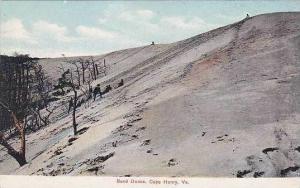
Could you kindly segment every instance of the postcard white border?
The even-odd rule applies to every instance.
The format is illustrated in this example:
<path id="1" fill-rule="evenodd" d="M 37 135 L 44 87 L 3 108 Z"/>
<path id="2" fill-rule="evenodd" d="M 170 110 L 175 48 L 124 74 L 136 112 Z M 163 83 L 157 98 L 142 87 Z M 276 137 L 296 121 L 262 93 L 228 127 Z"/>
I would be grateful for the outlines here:
<path id="1" fill-rule="evenodd" d="M 0 188 L 61 188 L 59 187 L 68 188 L 113 188 L 117 187 L 124 188 L 155 188 L 153 187 L 162 188 L 184 187 L 201 188 L 269 188 L 300 188 L 300 178 L 230 178 L 199 178 L 181 177 L 177 178 L 155 177 L 103 177 L 81 176 L 58 176 L 54 177 L 44 176 L 24 176 L 4 175 L 0 175 Z M 168 181 L 169 182 L 180 182 L 176 185 L 174 184 L 169 184 L 165 183 L 157 184 L 150 183 L 150 180 L 160 182 Z M 118 180 L 126 181 L 129 183 L 118 183 Z M 143 181 L 147 183 L 136 183 L 139 182 L 143 182 Z M 181 182 L 185 180 L 185 183 Z M 134 179 L 135 183 L 132 182 Z"/>

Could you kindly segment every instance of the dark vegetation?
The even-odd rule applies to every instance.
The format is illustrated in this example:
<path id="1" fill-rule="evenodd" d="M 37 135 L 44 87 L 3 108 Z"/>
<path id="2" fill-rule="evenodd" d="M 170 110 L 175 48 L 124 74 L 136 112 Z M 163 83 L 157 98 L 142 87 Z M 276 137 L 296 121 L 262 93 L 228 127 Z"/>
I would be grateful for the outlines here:
<path id="1" fill-rule="evenodd" d="M 74 135 L 79 135 L 85 132 L 88 128 L 77 129 L 78 125 L 76 119 L 76 111 L 78 107 L 92 99 L 93 89 L 91 85 L 94 80 L 107 74 L 107 67 L 105 61 L 95 61 L 92 57 L 85 59 L 65 59 L 65 62 L 72 66 L 66 70 L 62 64 L 61 68 L 61 75 L 54 86 L 45 74 L 41 66 L 38 62 L 39 58 L 33 58 L 28 55 L 16 54 L 13 56 L 0 55 L 0 144 L 6 149 L 8 154 L 11 156 L 22 166 L 26 164 L 26 133 L 36 131 L 45 126 L 51 123 L 51 116 L 55 110 L 65 104 L 49 104 L 63 98 L 67 93 L 72 93 L 67 96 L 69 99 L 69 112 L 72 108 L 72 122 Z M 11 138 L 20 138 L 20 148 L 16 148 L 12 147 Z M 100 96 L 105 94 L 112 90 L 111 86 L 107 85 L 103 91 Z M 117 87 L 122 87 L 124 83 L 123 78 Z"/>
<path id="2" fill-rule="evenodd" d="M 49 118 L 53 111 L 53 110 L 47 108 L 50 98 L 49 93 L 51 86 L 42 70 L 41 66 L 37 64 L 37 58 L 32 58 L 27 55 L 23 55 L 15 54 L 15 56 L 7 56 L 1 55 L 0 58 L 0 132 L 0 144 L 6 148 L 9 154 L 16 159 L 20 166 L 26 164 L 25 149 L 25 134 L 27 130 L 33 131 L 49 123 Z M 20 141 L 20 148 L 18 151 L 9 144 L 8 139 L 13 135 L 19 135 Z M 41 115 L 40 111 L 45 108 L 48 113 Z"/>

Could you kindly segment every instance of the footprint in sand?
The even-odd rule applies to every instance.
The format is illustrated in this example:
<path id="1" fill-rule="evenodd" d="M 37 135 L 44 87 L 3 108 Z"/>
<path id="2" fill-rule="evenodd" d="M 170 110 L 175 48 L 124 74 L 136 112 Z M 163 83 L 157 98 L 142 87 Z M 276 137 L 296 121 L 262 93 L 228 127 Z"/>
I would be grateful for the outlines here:
<path id="1" fill-rule="evenodd" d="M 62 149 L 59 149 L 55 151 L 53 156 L 57 156 L 63 153 L 61 150 Z M 52 158 L 52 157 L 51 156 L 51 158 Z"/>
<path id="2" fill-rule="evenodd" d="M 83 127 L 82 129 L 78 130 L 77 134 L 78 133 L 80 135 L 86 132 L 89 128 L 90 127 Z"/>
<path id="3" fill-rule="evenodd" d="M 253 176 L 254 178 L 261 177 L 266 173 L 264 172 L 255 172 Z"/>
<path id="4" fill-rule="evenodd" d="M 143 118 L 140 117 L 130 120 L 130 123 L 132 123 L 142 120 L 142 119 Z"/>
<path id="5" fill-rule="evenodd" d="M 132 138 L 138 139 L 138 135 L 132 135 Z"/>
<path id="6" fill-rule="evenodd" d="M 112 141 L 112 147 L 117 147 L 117 145 L 118 141 L 114 141 L 113 143 Z"/>
<path id="7" fill-rule="evenodd" d="M 281 178 L 282 177 L 286 177 L 288 174 L 298 171 L 300 168 L 299 166 L 292 166 L 294 167 L 289 167 L 280 171 Z M 298 174 L 299 177 L 300 171 L 296 174 Z"/>
<path id="8" fill-rule="evenodd" d="M 266 148 L 263 150 L 261 151 L 265 154 L 268 154 L 268 152 L 273 152 L 279 150 L 279 148 L 278 147 L 274 147 L 272 148 Z"/>
<path id="9" fill-rule="evenodd" d="M 73 144 L 74 141 L 78 139 L 77 137 L 72 137 L 68 140 L 68 144 L 69 146 Z"/>
<path id="10" fill-rule="evenodd" d="M 242 170 L 238 170 L 236 174 L 236 177 L 241 178 L 246 177 L 244 176 L 257 178 L 259 177 L 262 177 L 265 173 L 261 168 L 261 166 L 265 166 L 265 164 L 262 158 L 258 157 L 254 155 L 251 155 L 247 157 L 246 158 L 247 165 L 251 168 L 250 169 Z M 249 174 L 251 173 L 252 175 Z"/>
<path id="11" fill-rule="evenodd" d="M 236 177 L 241 178 L 242 178 L 246 175 L 252 172 L 250 171 L 252 170 L 241 170 L 243 171 L 239 170 L 238 171 L 236 175 Z"/>
<path id="12" fill-rule="evenodd" d="M 141 131 L 146 129 L 146 127 L 141 127 L 137 129 L 136 128 L 136 132 Z"/>
<path id="13" fill-rule="evenodd" d="M 300 152 L 300 146 L 298 146 L 298 147 L 293 150 Z"/>
<path id="14" fill-rule="evenodd" d="M 176 159 L 173 158 L 169 160 L 167 164 L 168 166 L 169 167 L 177 165 L 178 163 Z"/>
<path id="15" fill-rule="evenodd" d="M 148 140 L 144 140 L 142 144 L 141 145 L 141 146 L 145 146 L 150 144 L 151 140 L 149 138 Z"/>
<path id="16" fill-rule="evenodd" d="M 224 134 L 226 135 L 218 136 L 216 138 L 217 140 L 210 142 L 213 143 L 220 142 L 224 141 L 225 143 L 225 141 L 229 142 L 227 141 L 232 142 L 234 142 L 234 138 L 232 138 L 228 139 L 228 134 Z M 204 136 L 206 132 L 204 132 L 203 131 L 202 136 Z"/>

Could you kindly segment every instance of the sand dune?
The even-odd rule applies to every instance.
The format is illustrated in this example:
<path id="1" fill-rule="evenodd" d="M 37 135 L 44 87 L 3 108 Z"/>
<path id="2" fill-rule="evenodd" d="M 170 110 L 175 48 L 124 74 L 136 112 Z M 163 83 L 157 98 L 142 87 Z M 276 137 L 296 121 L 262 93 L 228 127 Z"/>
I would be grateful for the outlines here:
<path id="1" fill-rule="evenodd" d="M 118 51 L 93 57 L 101 62 L 104 57 L 109 68 L 107 76 L 98 79 L 92 85 L 116 84 L 120 79 L 124 79 L 124 86 L 113 90 L 89 105 L 82 105 L 77 112 L 79 128 L 86 128 L 72 143 L 68 141 L 72 136 L 71 115 L 67 115 L 64 108 L 60 108 L 53 118 L 51 125 L 27 136 L 27 158 L 29 163 L 21 168 L 1 149 L 0 154 L 0 174 L 76 175 L 143 176 L 202 176 L 225 177 L 275 177 L 300 176 L 300 20 L 300 13 L 274 13 L 255 16 L 230 25 L 207 32 L 185 40 L 169 44 L 146 46 Z M 48 75 L 55 81 L 58 77 L 58 66 L 62 63 L 67 67 L 62 58 L 44 59 L 40 61 Z M 66 96 L 56 103 L 67 100 Z"/>

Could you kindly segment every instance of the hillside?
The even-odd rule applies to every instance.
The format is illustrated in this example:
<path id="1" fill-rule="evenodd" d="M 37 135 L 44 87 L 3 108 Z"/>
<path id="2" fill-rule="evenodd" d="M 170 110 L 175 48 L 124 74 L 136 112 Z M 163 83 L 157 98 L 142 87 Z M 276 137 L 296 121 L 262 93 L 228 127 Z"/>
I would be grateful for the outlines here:
<path id="1" fill-rule="evenodd" d="M 115 86 L 120 79 L 124 79 L 124 86 L 113 90 L 100 99 L 80 107 L 77 113 L 79 128 L 88 129 L 69 145 L 68 140 L 72 135 L 72 122 L 64 107 L 55 112 L 51 125 L 27 136 L 27 159 L 30 163 L 20 168 L 17 163 L 1 149 L 0 154 L 0 174 L 72 175 L 139 176 L 202 176 L 225 177 L 271 177 L 300 176 L 300 36 L 300 13 L 296 13 L 274 13 L 255 16 L 175 43 L 152 45 L 118 51 L 93 57 L 99 60 L 105 59 L 109 67 L 107 75 L 93 82 L 93 86 L 99 83 L 103 86 L 109 84 Z M 58 66 L 62 63 L 67 67 L 62 57 L 54 59 L 44 59 L 39 62 L 54 81 L 60 76 Z M 69 100 L 67 96 L 52 104 L 57 105 L 64 101 Z"/>

